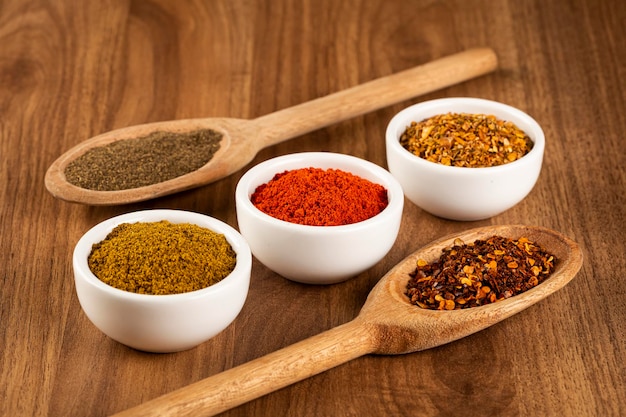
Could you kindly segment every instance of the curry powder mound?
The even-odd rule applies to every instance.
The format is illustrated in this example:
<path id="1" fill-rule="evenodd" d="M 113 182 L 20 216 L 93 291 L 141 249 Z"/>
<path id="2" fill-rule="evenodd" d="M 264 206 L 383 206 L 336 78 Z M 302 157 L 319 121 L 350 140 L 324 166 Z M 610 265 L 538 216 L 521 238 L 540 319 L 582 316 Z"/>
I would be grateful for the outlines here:
<path id="1" fill-rule="evenodd" d="M 64 175 L 69 183 L 82 188 L 98 191 L 116 191 L 136 188 L 166 181 L 187 174 L 200 168 L 211 160 L 220 147 L 221 133 L 208 129 L 189 132 L 177 133 L 156 131 L 142 138 L 120 140 L 112 143 L 91 149 L 68 164 L 64 171 Z"/>
<path id="2" fill-rule="evenodd" d="M 103 241 L 93 245 L 88 261 L 89 268 L 101 281 L 116 288 L 134 293 L 159 295 L 183 293 L 202 289 L 219 282 L 232 272 L 236 264 L 236 254 L 224 235 L 193 224 L 174 224 L 167 221 L 153 222 L 123 223 L 114 228 Z"/>
<path id="3" fill-rule="evenodd" d="M 434 116 L 419 122 L 412 122 L 403 133 L 400 138 L 400 144 L 411 153 L 428 161 L 450 166 L 475 168 L 496 166 L 506 164 L 518 160 L 532 149 L 533 143 L 527 135 L 512 122 L 501 120 L 492 115 L 460 113 L 449 113 Z"/>
<path id="4" fill-rule="evenodd" d="M 555 257 L 536 244 L 524 237 L 515 240 L 499 236 L 493 236 L 485 240 L 480 239 L 467 244 L 458 238 L 451 247 L 443 250 L 439 259 L 431 263 L 419 258 L 416 268 L 408 282 L 406 294 L 409 298 L 411 303 L 426 309 L 445 310 L 461 309 L 489 304 L 503 300 L 531 289 L 548 278 L 553 271 L 556 261 Z"/>

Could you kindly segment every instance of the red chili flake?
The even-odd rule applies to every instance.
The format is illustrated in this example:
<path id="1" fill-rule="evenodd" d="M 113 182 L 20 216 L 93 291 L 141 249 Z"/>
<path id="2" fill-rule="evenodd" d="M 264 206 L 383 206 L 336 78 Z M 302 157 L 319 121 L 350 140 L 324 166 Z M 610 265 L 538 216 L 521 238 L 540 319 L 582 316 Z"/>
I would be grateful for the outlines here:
<path id="1" fill-rule="evenodd" d="M 439 259 L 431 264 L 419 258 L 415 271 L 411 273 L 406 293 L 412 304 L 428 309 L 447 310 L 469 308 L 488 304 L 502 300 L 529 290 L 545 280 L 553 271 L 556 261 L 555 257 L 525 237 L 515 240 L 499 236 L 493 236 L 484 240 L 477 240 L 472 243 L 465 243 L 458 238 L 450 248 L 443 249 Z"/>

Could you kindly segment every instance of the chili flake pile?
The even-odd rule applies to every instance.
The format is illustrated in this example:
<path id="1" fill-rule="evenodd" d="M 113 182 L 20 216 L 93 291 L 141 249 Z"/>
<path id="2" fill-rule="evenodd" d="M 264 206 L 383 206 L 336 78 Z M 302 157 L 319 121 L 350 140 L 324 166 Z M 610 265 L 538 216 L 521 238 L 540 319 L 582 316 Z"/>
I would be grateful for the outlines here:
<path id="1" fill-rule="evenodd" d="M 527 135 L 512 122 L 501 120 L 492 115 L 459 113 L 448 113 L 431 117 L 420 122 L 412 122 L 400 137 L 400 144 L 410 152 L 426 160 L 444 165 L 462 167 L 488 167 L 500 165 L 515 161 L 525 155 L 532 149 L 533 143 Z"/>
<path id="2" fill-rule="evenodd" d="M 412 304 L 428 309 L 445 310 L 460 309 L 485 305 L 502 300 L 529 290 L 545 280 L 553 271 L 556 261 L 555 257 L 525 237 L 515 240 L 498 236 L 493 236 L 485 240 L 479 240 L 466 244 L 461 239 L 456 239 L 452 247 L 444 249 L 439 259 L 432 264 L 422 259 L 417 260 L 417 269 L 411 274 L 406 293 Z"/>

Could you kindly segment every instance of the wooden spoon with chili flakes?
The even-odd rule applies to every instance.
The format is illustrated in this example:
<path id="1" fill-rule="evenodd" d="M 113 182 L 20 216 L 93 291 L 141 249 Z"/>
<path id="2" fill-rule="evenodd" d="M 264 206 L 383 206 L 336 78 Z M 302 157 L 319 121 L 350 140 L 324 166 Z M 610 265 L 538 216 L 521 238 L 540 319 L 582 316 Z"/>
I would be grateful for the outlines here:
<path id="1" fill-rule="evenodd" d="M 63 200 L 93 205 L 111 205 L 131 203 L 155 198 L 207 184 L 230 175 L 251 162 L 259 151 L 270 146 L 344 120 L 394 104 L 492 72 L 497 68 L 497 58 L 493 50 L 486 48 L 476 48 L 452 55 L 385 77 L 251 120 L 228 118 L 191 119 L 160 122 L 127 127 L 102 134 L 80 143 L 63 154 L 50 166 L 45 175 L 45 186 L 52 195 Z M 107 191 L 100 191 L 80 187 L 69 182 L 64 172 L 69 164 L 92 149 L 102 147 L 121 140 L 140 139 L 156 132 L 181 134 L 204 129 L 222 133 L 219 149 L 206 164 L 196 170 L 174 178 L 135 188 Z"/>
<path id="2" fill-rule="evenodd" d="M 252 361 L 210 377 L 117 414 L 117 416 L 153 415 L 158 416 L 214 415 L 367 354 L 404 354 L 423 350 L 451 342 L 479 331 L 510 317 L 543 299 L 565 286 L 579 272 L 583 259 L 582 252 L 576 243 L 559 233 L 545 228 L 511 225 L 483 227 L 440 239 L 411 254 L 385 275 L 371 291 L 359 315 L 352 321 Z M 448 311 L 426 310 L 411 304 L 405 293 L 410 273 L 415 269 L 417 260 L 422 259 L 431 262 L 438 259 L 443 248 L 449 247 L 458 237 L 466 243 L 488 238 L 494 235 L 512 239 L 527 238 L 558 259 L 550 277 L 534 288 L 505 300 L 479 307 Z"/>

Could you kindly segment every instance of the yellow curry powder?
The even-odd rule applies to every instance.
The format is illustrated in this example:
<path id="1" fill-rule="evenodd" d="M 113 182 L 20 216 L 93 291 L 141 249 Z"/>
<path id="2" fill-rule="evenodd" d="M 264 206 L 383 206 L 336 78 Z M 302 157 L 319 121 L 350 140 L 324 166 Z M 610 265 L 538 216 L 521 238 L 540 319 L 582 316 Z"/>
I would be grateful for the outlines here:
<path id="1" fill-rule="evenodd" d="M 193 224 L 174 224 L 167 221 L 151 222 L 123 223 L 114 228 L 103 241 L 93 245 L 88 261 L 89 269 L 102 281 L 116 288 L 135 293 L 160 295 L 182 293 L 202 289 L 219 282 L 234 270 L 236 262 L 236 254 L 224 235 Z"/>
<path id="2" fill-rule="evenodd" d="M 501 120 L 492 115 L 459 113 L 448 113 L 434 116 L 419 122 L 412 122 L 401 135 L 400 144 L 410 152 L 426 160 L 444 165 L 462 167 L 488 167 L 506 164 L 521 158 L 531 150 L 533 143 L 527 135 L 512 122 Z"/>

